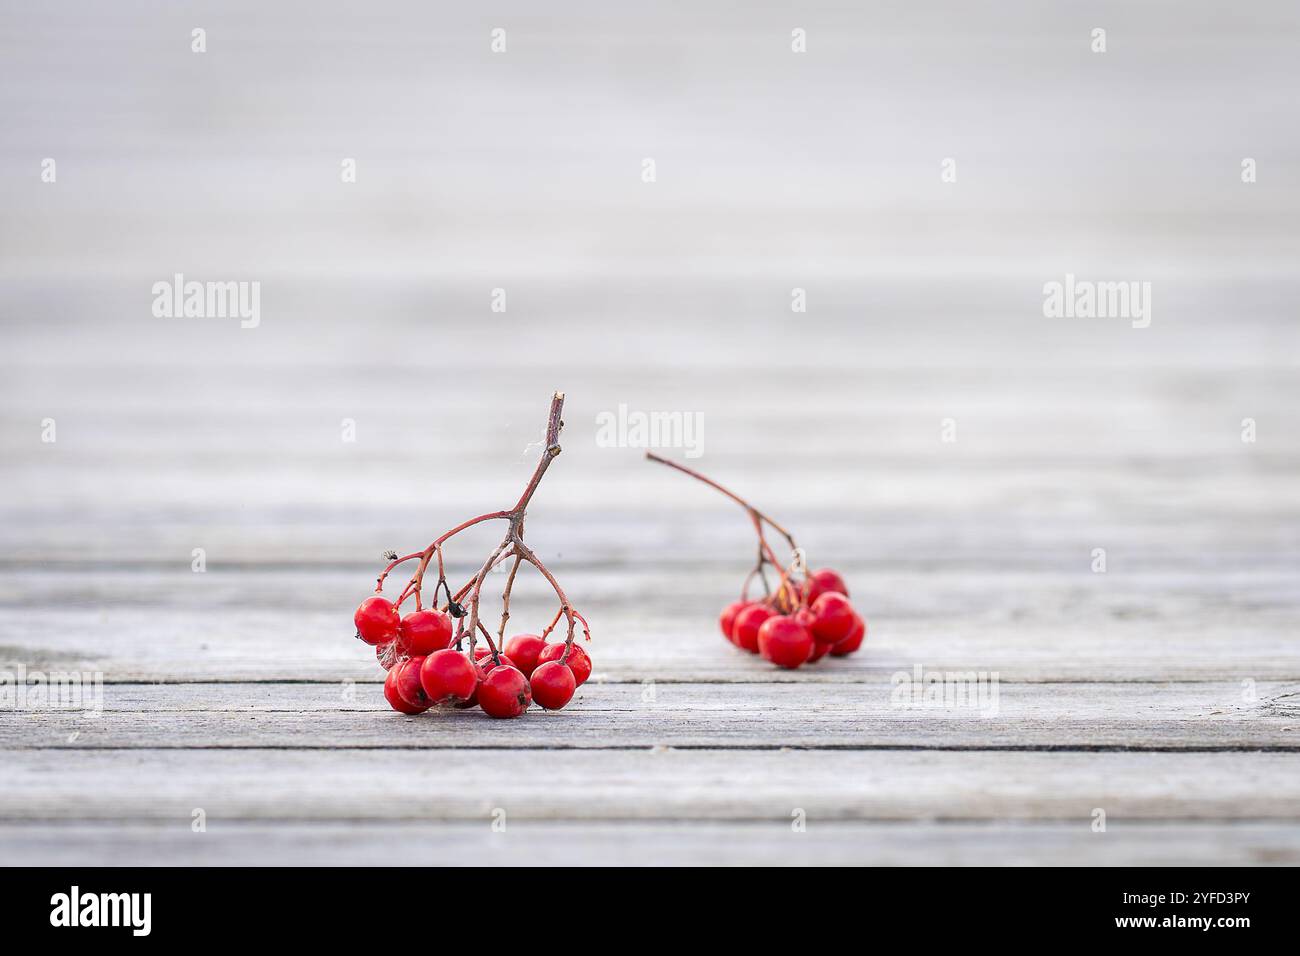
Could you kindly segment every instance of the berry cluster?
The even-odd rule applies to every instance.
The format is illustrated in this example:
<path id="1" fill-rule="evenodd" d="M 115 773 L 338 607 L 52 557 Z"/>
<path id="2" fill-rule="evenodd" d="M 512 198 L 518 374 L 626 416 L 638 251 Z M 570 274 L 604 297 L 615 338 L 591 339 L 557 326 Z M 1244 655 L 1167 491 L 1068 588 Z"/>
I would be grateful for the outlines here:
<path id="1" fill-rule="evenodd" d="M 866 622 L 849 601 L 848 589 L 841 575 L 830 568 L 807 572 L 804 553 L 787 530 L 728 489 L 697 472 L 649 452 L 646 457 L 696 478 L 740 504 L 748 513 L 758 538 L 757 561 L 742 586 L 741 598 L 723 609 L 719 623 L 726 640 L 779 666 L 792 669 L 830 656 L 845 656 L 858 650 L 866 636 Z M 768 527 L 783 537 L 791 548 L 791 560 L 784 564 L 778 560 L 766 536 Z M 764 597 L 752 601 L 748 595 L 755 577 L 763 584 Z M 774 588 L 768 584 L 767 570 L 770 566 L 779 577 Z"/>
<path id="2" fill-rule="evenodd" d="M 353 616 L 358 638 L 375 647 L 378 660 L 388 672 L 384 685 L 385 698 L 395 711 L 415 715 L 436 706 L 463 709 L 478 706 L 491 717 L 506 718 L 521 716 L 534 701 L 549 711 L 563 708 L 592 673 L 590 657 L 574 640 L 576 624 L 581 623 L 586 640 L 591 640 L 588 622 L 570 603 L 562 587 L 523 539 L 525 510 L 551 461 L 558 455 L 563 393 L 553 395 L 542 458 L 518 502 L 512 509 L 475 516 L 443 534 L 422 551 L 400 557 L 390 551 L 390 562 L 379 575 L 374 596 L 363 601 Z M 510 594 L 521 562 L 534 566 L 553 588 L 561 606 L 542 634 L 519 634 L 502 643 L 510 611 Z M 446 580 L 443 550 L 446 541 L 470 527 L 494 519 L 508 521 L 508 533 L 464 587 L 453 593 Z M 483 582 L 494 568 L 513 558 L 502 596 L 503 606 L 496 642 L 479 619 Z M 417 569 L 394 603 L 380 595 L 389 572 L 402 563 L 418 559 Z M 435 558 L 438 575 L 432 608 L 421 605 L 424 575 Z M 563 618 L 567 624 L 567 637 L 563 642 L 548 643 L 546 639 Z M 402 616 L 401 605 L 413 597 L 416 609 Z M 487 647 L 476 645 L 481 633 Z M 445 602 L 439 606 L 438 595 L 445 592 Z"/>

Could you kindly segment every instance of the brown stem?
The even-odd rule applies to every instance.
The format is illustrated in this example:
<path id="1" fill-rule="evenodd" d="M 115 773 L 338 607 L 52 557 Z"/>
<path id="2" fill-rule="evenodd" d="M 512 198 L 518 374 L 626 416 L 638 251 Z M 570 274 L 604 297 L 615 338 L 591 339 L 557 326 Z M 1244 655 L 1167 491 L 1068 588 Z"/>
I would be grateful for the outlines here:
<path id="1" fill-rule="evenodd" d="M 515 551 L 515 558 L 503 591 L 503 607 L 498 634 L 498 644 L 503 646 L 505 629 L 510 616 L 510 599 L 514 581 L 522 559 Z"/>
<path id="2" fill-rule="evenodd" d="M 384 582 L 393 569 L 404 562 L 418 558 L 422 556 L 423 552 L 416 552 L 405 556 L 397 558 L 391 561 L 383 570 L 377 578 L 376 594 L 382 592 Z"/>
<path id="3" fill-rule="evenodd" d="M 543 452 L 533 474 L 514 507 L 509 510 L 493 512 L 477 516 L 459 524 L 439 537 L 422 552 L 418 568 L 396 603 L 400 606 L 411 594 L 416 594 L 418 603 L 424 575 L 431 558 L 444 542 L 468 528 L 485 521 L 503 519 L 511 521 L 512 534 L 521 525 L 526 509 L 543 477 L 554 458 L 560 454 L 559 435 L 563 424 L 562 417 L 564 393 L 557 392 L 552 395 Z M 384 578 L 392 566 L 381 575 L 380 587 Z M 471 644 L 474 639 L 471 628 Z"/>
<path id="4" fill-rule="evenodd" d="M 482 585 L 485 578 L 497 561 L 503 554 L 512 541 L 512 535 L 509 532 L 485 562 L 476 576 L 469 600 L 470 609 L 468 626 L 469 636 L 469 650 L 472 657 L 476 646 Z"/>
<path id="5" fill-rule="evenodd" d="M 590 640 L 590 627 L 584 616 L 573 609 L 558 581 L 523 541 L 524 524 L 528 506 L 551 463 L 561 452 L 559 437 L 563 424 L 562 415 L 564 394 L 556 391 L 551 400 L 542 454 L 532 475 L 512 509 L 483 514 L 463 522 L 437 538 L 426 549 L 392 561 L 378 577 L 376 592 L 381 591 L 385 578 L 399 564 L 419 557 L 419 565 L 397 600 L 398 607 L 411 596 L 415 596 L 417 609 L 421 608 L 423 579 L 434 555 L 438 558 L 439 589 L 446 584 L 442 546 L 447 540 L 470 527 L 489 520 L 507 520 L 508 528 L 504 537 L 470 581 L 453 595 L 448 587 L 448 610 L 452 603 L 468 602 L 468 615 L 457 619 L 455 645 L 460 648 L 463 637 L 468 631 L 470 655 L 474 652 L 478 633 L 483 632 L 495 661 L 509 615 L 510 595 L 520 563 L 526 561 L 538 569 L 555 590 L 562 606 L 545 634 L 549 632 L 563 615 L 568 620 L 568 636 L 563 660 L 567 658 L 573 639 L 576 622 L 581 622 L 586 637 Z M 496 645 L 480 619 L 482 589 L 487 574 L 498 564 L 513 557 L 514 561 L 503 594 L 503 611 Z M 438 604 L 435 590 L 434 607 Z"/>
<path id="6" fill-rule="evenodd" d="M 784 537 L 793 550 L 798 547 L 789 531 L 741 497 L 724 486 L 692 469 L 647 451 L 646 458 L 673 468 L 694 478 L 715 489 L 746 509 L 753 519 L 767 524 Z M 759 535 L 763 536 L 760 528 Z"/>
<path id="7" fill-rule="evenodd" d="M 540 636 L 544 641 L 553 630 L 563 616 L 564 615 L 563 608 L 557 609 L 557 611 L 551 622 L 543 630 L 540 635 Z"/>
<path id="8" fill-rule="evenodd" d="M 792 551 L 799 551 L 798 546 L 792 534 L 780 524 L 734 492 L 710 478 L 690 468 L 647 451 L 646 458 L 677 470 L 698 480 L 721 493 L 745 509 L 751 520 L 758 540 L 758 560 L 746 581 L 742 592 L 747 591 L 749 582 L 756 574 L 762 579 L 769 600 L 797 605 L 800 601 L 800 591 L 790 579 L 789 571 L 782 562 L 778 560 L 766 537 L 764 529 L 765 524 L 784 537 Z M 781 574 L 774 596 L 768 588 L 763 571 L 765 564 L 772 564 Z"/>
<path id="9" fill-rule="evenodd" d="M 480 622 L 478 626 L 483 635 L 495 664 L 500 664 L 499 653 L 499 647 L 492 640 L 491 636 L 485 626 Z"/>
<path id="10" fill-rule="evenodd" d="M 565 650 L 560 662 L 566 662 L 574 637 L 575 621 L 582 621 L 585 636 L 590 639 L 589 625 L 583 616 L 573 609 L 562 587 L 540 559 L 521 540 L 517 538 L 515 542 L 516 553 L 536 568 L 551 585 L 560 601 L 560 613 L 564 615 L 568 624 Z"/>
<path id="11" fill-rule="evenodd" d="M 527 506 L 552 460 L 560 454 L 562 449 L 558 441 L 563 422 L 561 417 L 565 393 L 557 392 L 553 396 L 549 416 L 543 453 L 533 475 L 515 506 L 509 514 L 517 517 L 521 521 Z"/>

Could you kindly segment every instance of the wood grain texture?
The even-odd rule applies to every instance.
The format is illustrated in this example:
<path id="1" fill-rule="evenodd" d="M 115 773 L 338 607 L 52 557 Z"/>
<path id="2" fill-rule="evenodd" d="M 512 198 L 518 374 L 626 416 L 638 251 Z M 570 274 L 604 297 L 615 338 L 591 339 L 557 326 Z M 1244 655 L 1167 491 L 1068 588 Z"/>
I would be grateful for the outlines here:
<path id="1" fill-rule="evenodd" d="M 828 665 L 781 673 L 727 645 L 716 630 L 716 614 L 743 574 L 741 564 L 576 562 L 562 556 L 554 567 L 595 625 L 591 650 L 598 679 L 613 681 L 888 681 L 893 673 L 915 667 L 995 672 L 1008 681 L 1300 681 L 1300 596 L 1293 574 L 1279 568 L 1091 573 L 1082 562 L 1074 570 L 970 568 L 900 569 L 853 563 L 846 567 L 870 624 L 867 652 Z M 191 573 L 187 562 L 181 570 L 93 568 L 68 572 L 0 571 L 0 659 L 46 669 L 72 667 L 102 671 L 106 680 L 377 680 L 372 650 L 352 639 L 351 611 L 373 580 L 375 566 L 321 570 L 243 568 Z M 554 606 L 536 579 L 520 577 L 513 625 L 536 628 Z"/>
<path id="2" fill-rule="evenodd" d="M 1159 753 L 741 750 L 726 752 L 665 748 L 625 750 L 375 750 L 331 748 L 320 750 L 17 750 L 5 752 L 7 785 L 0 794 L 0 819 L 9 821 L 170 820 L 185 826 L 197 808 L 213 819 L 270 820 L 489 820 L 496 807 L 515 820 L 765 820 L 788 824 L 797 808 L 813 820 L 1071 820 L 1086 828 L 1098 807 L 1112 820 L 1300 820 L 1300 753 Z"/>
<path id="3" fill-rule="evenodd" d="M 105 688 L 103 713 L 0 714 L 0 748 L 59 750 L 193 748 L 274 749 L 618 749 L 663 746 L 717 749 L 969 749 L 1300 750 L 1300 684 L 1258 684 L 1247 701 L 1237 684 L 1000 684 L 996 694 L 969 706 L 920 706 L 895 700 L 888 684 L 596 684 L 589 682 L 561 714 L 534 711 L 506 727 L 476 711 L 433 713 L 407 719 L 391 712 L 375 685 L 193 684 L 158 686 L 110 685 Z"/>
<path id="4" fill-rule="evenodd" d="M 641 821 L 510 821 L 504 831 L 493 831 L 489 821 L 253 821 L 209 819 L 206 832 L 194 833 L 188 819 L 153 822 L 0 823 L 0 842 L 8 858 L 48 865 L 235 865 L 273 861 L 278 865 L 368 866 L 451 866 L 463 864 L 509 867 L 526 858 L 534 866 L 588 865 L 875 865 L 1032 866 L 1295 865 L 1300 861 L 1300 825 L 1292 823 L 1111 821 L 1105 833 L 1093 833 L 1089 822 L 811 822 L 803 833 L 795 833 L 785 821 L 656 823 Z"/>

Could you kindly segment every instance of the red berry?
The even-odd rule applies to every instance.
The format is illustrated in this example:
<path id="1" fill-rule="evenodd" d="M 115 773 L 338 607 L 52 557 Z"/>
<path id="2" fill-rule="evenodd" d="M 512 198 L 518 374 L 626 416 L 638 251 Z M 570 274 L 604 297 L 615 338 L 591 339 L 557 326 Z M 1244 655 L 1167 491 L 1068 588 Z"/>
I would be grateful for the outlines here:
<path id="1" fill-rule="evenodd" d="M 434 704 L 463 702 L 469 699 L 478 685 L 480 671 L 467 656 L 453 649 L 437 650 L 425 658 L 420 670 L 421 683 L 430 701 Z"/>
<path id="2" fill-rule="evenodd" d="M 494 661 L 491 656 L 491 651 L 485 647 L 477 647 L 475 651 L 475 657 L 476 661 L 485 673 L 490 671 L 498 666 L 513 666 L 517 667 L 512 659 L 504 653 L 498 653 L 498 660 Z"/>
<path id="3" fill-rule="evenodd" d="M 374 596 L 363 601 L 355 613 L 354 622 L 358 634 L 362 640 L 369 644 L 380 645 L 391 641 L 397 637 L 400 620 L 396 607 L 385 598 Z"/>
<path id="4" fill-rule="evenodd" d="M 525 712 L 532 700 L 532 694 L 528 679 L 514 666 L 498 666 L 491 670 L 484 679 L 478 689 L 478 701 L 481 708 L 490 716 L 498 718 L 511 718 L 519 716 Z"/>
<path id="5" fill-rule="evenodd" d="M 782 667 L 794 669 L 804 663 L 812 652 L 814 642 L 807 629 L 788 616 L 779 615 L 770 617 L 763 622 L 758 632 L 758 644 L 760 652 L 764 658 Z"/>
<path id="6" fill-rule="evenodd" d="M 546 643 L 540 636 L 531 634 L 520 634 L 513 637 L 506 642 L 503 651 L 515 662 L 515 666 L 526 676 L 530 676 L 537 665 L 540 653 L 544 650 Z"/>
<path id="7" fill-rule="evenodd" d="M 402 618 L 399 626 L 398 641 L 400 649 L 405 653 L 412 655 L 423 656 L 449 646 L 452 638 L 452 620 L 445 614 L 435 609 L 425 609 L 407 614 Z"/>
<path id="8" fill-rule="evenodd" d="M 751 606 L 751 602 L 741 600 L 733 603 L 724 608 L 720 616 L 719 622 L 722 632 L 728 641 L 734 643 L 733 630 L 735 620 L 740 612 Z"/>
<path id="9" fill-rule="evenodd" d="M 866 635 L 866 624 L 864 619 L 855 613 L 853 626 L 846 637 L 830 647 L 831 656 L 843 656 L 858 651 Z"/>
<path id="10" fill-rule="evenodd" d="M 422 685 L 420 668 L 424 661 L 424 657 L 420 656 L 411 658 L 391 669 L 397 671 L 396 687 L 399 695 L 408 705 L 424 710 L 431 706 L 432 702 L 426 694 Z"/>
<path id="11" fill-rule="evenodd" d="M 589 656 L 580 645 L 574 643 L 569 654 L 566 664 L 573 673 L 576 686 L 581 686 L 590 676 L 592 669 L 592 664 Z M 559 661 L 563 655 L 565 646 L 564 641 L 553 644 L 548 644 L 538 658 L 538 664 L 554 661 Z"/>
<path id="12" fill-rule="evenodd" d="M 810 573 L 804 585 L 807 603 L 812 603 L 824 593 L 838 593 L 847 597 L 849 592 L 846 584 L 838 572 L 831 569 L 820 569 Z"/>
<path id="13" fill-rule="evenodd" d="M 814 639 L 812 652 L 805 663 L 811 664 L 819 660 L 827 654 L 836 645 L 818 642 Z"/>
<path id="14" fill-rule="evenodd" d="M 482 668 L 481 663 L 476 662 L 474 666 L 477 679 L 474 690 L 468 698 L 455 702 L 452 706 L 456 709 L 464 710 L 477 706 L 478 700 L 478 690 L 486 676 L 486 671 Z"/>
<path id="15" fill-rule="evenodd" d="M 392 708 L 401 713 L 412 715 L 423 712 L 426 708 L 413 706 L 405 701 L 399 693 L 397 683 L 402 668 L 394 667 L 389 671 L 384 683 L 384 696 Z"/>
<path id="16" fill-rule="evenodd" d="M 571 700 L 577 686 L 574 673 L 567 664 L 562 664 L 557 660 L 541 662 L 534 672 L 530 680 L 533 698 L 539 705 L 548 710 L 559 710 Z"/>
<path id="17" fill-rule="evenodd" d="M 758 636 L 759 628 L 765 620 L 776 615 L 774 610 L 762 604 L 756 604 L 738 613 L 733 626 L 734 642 L 740 647 L 753 653 L 758 653 Z"/>
<path id="18" fill-rule="evenodd" d="M 818 597 L 812 606 L 813 619 L 812 626 L 812 634 L 817 641 L 825 643 L 835 643 L 846 637 L 852 629 L 855 615 L 854 609 L 848 599 L 842 595 L 834 592 L 827 592 Z"/>
<path id="19" fill-rule="evenodd" d="M 796 623 L 803 627 L 812 635 L 812 624 L 816 617 L 808 607 L 801 607 L 792 616 Z M 814 636 L 813 650 L 805 663 L 812 663 L 817 661 L 827 654 L 833 645 L 816 641 Z"/>
<path id="20" fill-rule="evenodd" d="M 482 682 L 490 671 L 499 666 L 514 666 L 513 661 L 504 654 L 498 654 L 499 663 L 491 658 L 489 648 L 482 646 L 475 648 L 475 658 L 479 679 L 479 683 L 469 698 L 454 705 L 458 709 L 468 709 L 478 705 L 478 687 L 482 687 Z"/>

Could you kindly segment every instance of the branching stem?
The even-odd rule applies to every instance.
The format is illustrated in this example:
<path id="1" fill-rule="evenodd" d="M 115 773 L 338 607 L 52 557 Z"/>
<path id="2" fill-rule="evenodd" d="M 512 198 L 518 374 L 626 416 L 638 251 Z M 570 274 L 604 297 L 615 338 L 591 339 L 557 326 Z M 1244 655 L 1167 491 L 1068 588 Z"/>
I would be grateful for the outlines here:
<path id="1" fill-rule="evenodd" d="M 567 659 L 573 639 L 576 622 L 581 622 L 586 639 L 590 639 L 589 625 L 585 618 L 572 607 L 563 589 L 550 571 L 523 540 L 524 523 L 528 506 L 551 463 L 561 452 L 560 439 L 564 393 L 558 391 L 552 396 L 541 457 L 530 479 L 512 508 L 480 515 L 463 522 L 438 537 L 424 550 L 393 559 L 378 575 L 376 593 L 381 593 L 386 579 L 395 568 L 406 562 L 418 559 L 418 566 L 396 601 L 398 608 L 413 595 L 417 610 L 421 609 L 424 578 L 431 561 L 437 556 L 438 586 L 435 590 L 434 606 L 438 605 L 437 592 L 445 588 L 449 597 L 443 611 L 465 602 L 464 616 L 458 617 L 455 638 L 457 648 L 468 631 L 469 653 L 473 655 L 478 635 L 482 633 L 496 661 L 509 617 L 510 595 L 520 563 L 526 562 L 536 568 L 554 589 L 560 603 L 556 617 L 545 633 L 549 633 L 562 616 L 567 619 L 568 633 L 563 660 Z M 481 523 L 494 520 L 508 521 L 506 534 L 470 580 L 453 595 L 446 581 L 443 545 L 456 535 Z M 496 643 L 480 620 L 480 610 L 483 586 L 487 576 L 499 563 L 514 558 L 503 593 L 503 610 Z"/>
<path id="2" fill-rule="evenodd" d="M 802 554 L 793 536 L 788 530 L 740 496 L 716 481 L 690 468 L 647 451 L 646 458 L 679 471 L 711 487 L 745 509 L 753 525 L 757 538 L 758 548 L 756 564 L 745 580 L 741 597 L 747 599 L 748 588 L 754 577 L 758 577 L 764 586 L 765 600 L 788 611 L 802 602 L 802 591 L 792 579 L 794 573 L 804 573 Z M 767 538 L 765 525 L 783 537 L 792 551 L 792 560 L 788 563 L 778 560 Z M 775 590 L 769 589 L 764 569 L 766 565 L 771 565 L 781 574 Z"/>

